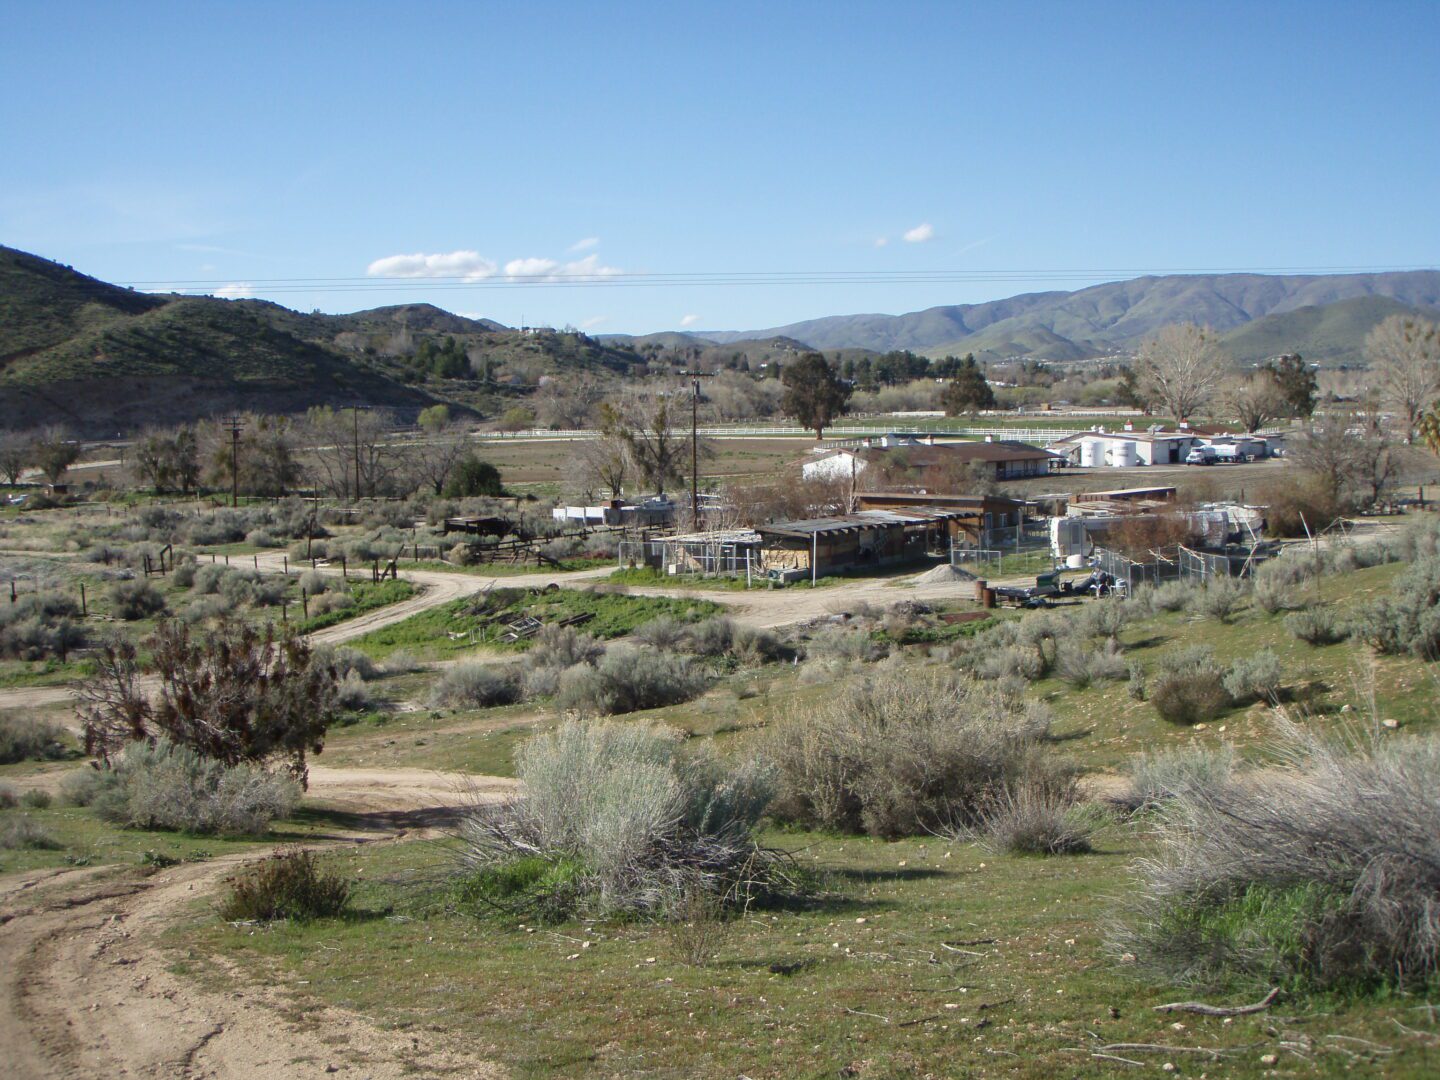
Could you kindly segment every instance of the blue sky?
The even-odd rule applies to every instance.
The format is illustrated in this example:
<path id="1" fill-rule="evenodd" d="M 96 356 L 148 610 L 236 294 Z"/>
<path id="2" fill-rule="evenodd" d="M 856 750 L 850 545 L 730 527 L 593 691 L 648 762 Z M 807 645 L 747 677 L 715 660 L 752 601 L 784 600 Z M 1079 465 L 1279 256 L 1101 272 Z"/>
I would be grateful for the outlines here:
<path id="1" fill-rule="evenodd" d="M 0 241 L 144 288 L 162 282 L 334 311 L 422 300 L 511 323 L 585 326 L 595 332 L 761 327 L 829 314 L 912 310 L 1166 270 L 1440 265 L 1440 3 L 560 4 L 319 3 L 47 4 L 0 1 Z M 662 274 L 815 274 L 857 276 L 861 280 L 672 285 Z"/>

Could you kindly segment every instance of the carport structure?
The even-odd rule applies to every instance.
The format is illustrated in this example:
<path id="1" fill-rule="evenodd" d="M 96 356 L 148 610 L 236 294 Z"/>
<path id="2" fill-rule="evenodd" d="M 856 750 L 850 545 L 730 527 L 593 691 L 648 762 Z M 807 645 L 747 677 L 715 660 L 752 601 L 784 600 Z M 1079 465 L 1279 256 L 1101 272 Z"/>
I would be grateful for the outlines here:
<path id="1" fill-rule="evenodd" d="M 766 571 L 792 577 L 809 576 L 812 580 L 821 576 L 900 564 L 920 560 L 933 553 L 948 554 L 951 536 L 972 513 L 964 510 L 913 506 L 906 509 L 867 510 L 845 515 L 765 524 L 756 528 L 762 540 L 762 557 Z"/>

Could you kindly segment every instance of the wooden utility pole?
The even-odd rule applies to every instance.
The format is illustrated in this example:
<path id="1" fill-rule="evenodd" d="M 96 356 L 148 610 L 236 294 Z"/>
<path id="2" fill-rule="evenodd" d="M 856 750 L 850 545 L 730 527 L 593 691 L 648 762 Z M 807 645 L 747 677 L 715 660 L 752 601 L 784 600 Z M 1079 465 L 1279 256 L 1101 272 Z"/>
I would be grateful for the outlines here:
<path id="1" fill-rule="evenodd" d="M 368 410 L 370 406 L 358 405 L 344 406 L 352 411 L 353 425 L 353 437 L 354 443 L 353 447 L 355 464 L 355 499 L 357 503 L 361 497 L 361 461 L 359 447 L 358 416 L 359 411 Z"/>
<path id="2" fill-rule="evenodd" d="M 238 446 L 240 434 L 243 428 L 242 418 L 237 415 L 233 415 L 225 419 L 224 423 L 232 438 L 232 459 L 231 463 L 232 481 L 232 508 L 238 507 Z"/>
<path id="3" fill-rule="evenodd" d="M 698 410 L 700 378 L 711 377 L 713 373 L 694 371 L 682 373 L 692 381 L 692 430 L 691 434 L 692 452 L 692 480 L 691 484 L 692 508 L 692 525 L 696 532 L 700 530 L 700 517 L 698 495 Z"/>

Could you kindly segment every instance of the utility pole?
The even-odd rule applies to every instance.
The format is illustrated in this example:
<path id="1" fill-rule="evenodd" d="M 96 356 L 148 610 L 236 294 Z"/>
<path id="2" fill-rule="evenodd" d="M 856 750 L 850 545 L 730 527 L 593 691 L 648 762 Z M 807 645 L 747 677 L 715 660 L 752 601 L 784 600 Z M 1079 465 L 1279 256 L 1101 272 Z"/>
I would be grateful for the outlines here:
<path id="1" fill-rule="evenodd" d="M 361 497 L 361 461 L 359 447 L 358 414 L 361 410 L 368 410 L 369 406 L 359 405 L 344 406 L 352 411 L 353 426 L 355 473 L 355 499 L 357 503 Z"/>
<path id="2" fill-rule="evenodd" d="M 225 419 L 224 423 L 232 438 L 232 459 L 231 463 L 232 481 L 232 508 L 238 507 L 238 447 L 239 439 L 243 426 L 242 418 L 236 414 Z"/>
<path id="3" fill-rule="evenodd" d="M 689 371 L 681 373 L 692 380 L 692 430 L 691 434 L 692 452 L 692 522 L 696 532 L 700 531 L 700 516 L 698 496 L 698 405 L 700 394 L 700 378 L 711 377 L 713 373 L 694 371 Z"/>

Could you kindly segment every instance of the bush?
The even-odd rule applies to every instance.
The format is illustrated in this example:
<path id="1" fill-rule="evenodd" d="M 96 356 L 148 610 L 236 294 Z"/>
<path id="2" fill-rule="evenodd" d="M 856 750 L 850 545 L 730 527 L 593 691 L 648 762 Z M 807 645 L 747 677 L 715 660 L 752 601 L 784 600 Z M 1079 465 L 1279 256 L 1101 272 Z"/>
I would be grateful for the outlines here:
<path id="1" fill-rule="evenodd" d="M 735 625 L 727 617 L 719 616 L 705 619 L 685 627 L 684 640 L 689 651 L 699 656 L 710 657 L 717 657 L 729 654 L 734 646 L 736 631 Z"/>
<path id="2" fill-rule="evenodd" d="M 469 566 L 475 561 L 474 551 L 470 545 L 462 542 L 454 545 L 447 554 L 446 561 L 457 566 Z"/>
<path id="3" fill-rule="evenodd" d="M 32 718 L 26 718 L 10 712 L 2 712 L 0 716 L 0 764 L 9 764 L 29 760 L 56 760 L 66 756 L 67 750 L 64 740 L 64 729 L 50 722 Z"/>
<path id="4" fill-rule="evenodd" d="M 316 648 L 314 654 L 314 663 L 332 666 L 337 675 L 343 677 L 353 673 L 362 679 L 368 681 L 378 678 L 382 673 L 380 668 L 372 658 L 355 648 L 344 646 L 331 646 L 321 645 Z"/>
<path id="5" fill-rule="evenodd" d="M 731 767 L 710 753 L 684 754 L 679 733 L 662 728 L 600 721 L 567 721 L 554 731 L 532 737 L 521 746 L 515 762 L 524 797 L 501 807 L 481 807 L 465 818 L 461 827 L 463 880 L 458 885 L 459 899 L 560 920 L 578 914 L 605 915 L 629 912 L 666 916 L 678 910 L 677 899 L 697 889 L 727 905 L 741 906 L 786 885 L 785 862 L 757 848 L 752 833 L 772 794 L 769 769 L 753 762 Z"/>
<path id="6" fill-rule="evenodd" d="M 116 582 L 111 588 L 109 594 L 112 609 L 116 617 L 126 621 L 134 621 L 151 617 L 165 610 L 167 601 L 161 592 L 150 582 L 142 580 Z"/>
<path id="7" fill-rule="evenodd" d="M 1126 793 L 1116 800 L 1132 812 L 1155 808 L 1167 799 L 1193 788 L 1203 790 L 1230 783 L 1236 767 L 1236 754 L 1232 747 L 1226 745 L 1213 749 L 1201 748 L 1139 753 L 1131 758 L 1127 767 L 1129 784 Z"/>
<path id="8" fill-rule="evenodd" d="M 173 583 L 180 588 L 189 589 L 193 587 L 198 564 L 190 557 L 186 557 L 176 563 L 170 576 Z"/>
<path id="9" fill-rule="evenodd" d="M 686 640 L 687 627 L 681 621 L 670 616 L 660 616 L 639 626 L 633 633 L 634 640 L 655 650 L 672 652 L 679 651 Z"/>
<path id="10" fill-rule="evenodd" d="M 1428 985 L 1438 972 L 1436 897 L 1440 888 L 1440 746 L 1433 738 L 1344 747 L 1327 745 L 1284 724 L 1278 762 L 1261 780 L 1245 778 L 1177 790 L 1159 812 L 1158 854 L 1137 865 L 1142 884 L 1117 943 L 1149 968 L 1179 981 L 1209 983 L 1239 976 L 1299 988 L 1329 989 Z"/>
<path id="11" fill-rule="evenodd" d="M 229 567 L 217 563 L 201 564 L 194 572 L 191 587 L 192 591 L 204 595 L 209 595 L 219 593 L 222 582 L 231 574 Z"/>
<path id="12" fill-rule="evenodd" d="M 1353 632 L 1381 653 L 1393 655 L 1409 654 L 1425 660 L 1433 660 L 1440 656 L 1440 578 L 1440 556 L 1427 556 L 1413 563 L 1393 584 L 1390 596 L 1377 599 L 1361 609 L 1354 623 Z"/>
<path id="13" fill-rule="evenodd" d="M 7 784 L 0 784 L 0 809 L 10 809 L 15 807 L 19 804 L 19 799 L 13 787 Z"/>
<path id="14" fill-rule="evenodd" d="M 1146 601 L 1152 610 L 1158 612 L 1176 612 L 1185 610 L 1191 606 L 1196 588 L 1187 582 L 1179 581 L 1170 581 L 1154 587 L 1145 591 Z"/>
<path id="15" fill-rule="evenodd" d="M 1295 610 L 1303 606 L 1304 602 L 1295 586 L 1279 580 L 1275 577 L 1261 574 L 1255 578 L 1252 595 L 1256 606 L 1266 613 L 1273 615 L 1283 611 Z"/>
<path id="16" fill-rule="evenodd" d="M 97 768 L 83 768 L 67 774 L 62 778 L 60 786 L 60 797 L 63 804 L 78 807 L 91 806 L 98 793 L 102 783 L 102 774 Z"/>
<path id="17" fill-rule="evenodd" d="M 1265 648 L 1235 660 L 1222 682 L 1224 689 L 1236 702 L 1263 701 L 1273 704 L 1278 703 L 1283 675 L 1282 667 L 1279 659 L 1272 649 Z"/>
<path id="18" fill-rule="evenodd" d="M 348 906 L 352 883 L 340 874 L 325 870 L 313 852 L 301 848 L 287 851 L 280 851 L 256 864 L 233 880 L 230 894 L 221 904 L 220 915 L 228 921 L 271 921 L 283 919 L 302 921 L 340 916 Z"/>
<path id="19" fill-rule="evenodd" d="M 299 587 L 306 595 L 312 599 L 328 591 L 344 591 L 344 583 L 342 579 L 334 578 L 317 570 L 312 569 L 303 572 L 299 577 Z"/>
<path id="20" fill-rule="evenodd" d="M 566 670 L 581 665 L 593 665 L 605 652 L 605 646 L 594 638 L 571 627 L 544 626 L 538 633 L 531 648 L 520 661 L 523 671 L 524 694 L 528 697 L 549 696 L 558 692 L 561 676 Z"/>
<path id="21" fill-rule="evenodd" d="M 75 619 L 81 614 L 78 601 L 63 593 L 49 591 L 22 595 L 14 603 L 0 603 L 0 657 L 27 660 L 40 660 L 52 655 L 64 656 L 85 643 L 84 629 Z"/>
<path id="22" fill-rule="evenodd" d="M 864 628 L 846 628 L 839 626 L 830 626 L 815 632 L 806 644 L 806 656 L 811 659 L 836 659 L 850 661 L 873 662 L 884 658 L 890 651 L 884 642 L 877 640 Z"/>
<path id="23" fill-rule="evenodd" d="M 255 529 L 246 535 L 246 543 L 264 549 L 272 549 L 281 546 L 280 542 L 268 532 L 262 529 Z"/>
<path id="24" fill-rule="evenodd" d="M 134 828 L 175 830 L 198 834 L 257 835 L 265 832 L 273 820 L 289 815 L 300 798 L 300 787 L 293 779 L 245 763 L 230 767 L 162 739 L 153 744 L 133 742 L 109 768 L 102 771 L 92 804 L 103 819 Z"/>
<path id="25" fill-rule="evenodd" d="M 0 830 L 0 849 L 11 850 L 23 849 L 36 850 L 59 850 L 63 845 L 46 829 L 26 816 L 21 816 L 16 819 L 7 821 Z"/>
<path id="26" fill-rule="evenodd" d="M 709 683 L 708 676 L 687 658 L 665 653 L 618 648 L 608 652 L 593 667 L 581 665 L 565 670 L 560 677 L 555 700 L 559 708 L 586 716 L 608 716 L 681 703 L 699 695 Z"/>
<path id="27" fill-rule="evenodd" d="M 1293 636 L 1311 645 L 1318 646 L 1333 644 L 1345 639 L 1347 630 L 1336 615 L 1327 608 L 1316 607 L 1298 611 L 1286 617 L 1284 623 L 1286 630 Z"/>
<path id="28" fill-rule="evenodd" d="M 1226 623 L 1239 607 L 1248 591 L 1244 583 L 1236 579 L 1224 577 L 1211 579 L 1201 588 L 1194 590 L 1189 610 L 1198 618 L 1218 620 Z"/>
<path id="29" fill-rule="evenodd" d="M 981 654 L 974 670 L 980 678 L 994 680 L 1017 677 L 1031 683 L 1041 678 L 1048 672 L 1044 656 L 1034 646 L 1016 643 Z"/>
<path id="30" fill-rule="evenodd" d="M 1056 673 L 1063 680 L 1077 689 L 1083 689 L 1093 682 L 1103 680 L 1124 680 L 1129 677 L 1130 669 L 1125 657 L 1111 638 L 1100 648 L 1094 648 L 1077 641 L 1062 641 L 1057 648 Z"/>
<path id="31" fill-rule="evenodd" d="M 483 708 L 514 703 L 520 698 L 520 691 L 514 672 L 472 662 L 466 662 L 445 670 L 432 689 L 430 696 L 431 705 L 437 707 L 464 708 Z"/>
<path id="32" fill-rule="evenodd" d="M 1208 647 L 1198 646 L 1181 650 L 1162 659 L 1158 672 L 1149 680 L 1148 699 L 1162 719 L 1172 723 L 1189 725 L 1214 719 L 1231 706 L 1231 699 L 1223 684 L 1225 673 L 1214 660 L 1213 653 Z"/>
<path id="33" fill-rule="evenodd" d="M 360 674 L 353 670 L 346 673 L 337 684 L 335 700 L 337 707 L 347 712 L 363 712 L 371 710 L 374 705 L 374 699 Z"/>
<path id="34" fill-rule="evenodd" d="M 400 649 L 390 654 L 383 663 L 383 672 L 389 675 L 406 674 L 421 670 L 422 665 L 408 650 Z"/>
<path id="35" fill-rule="evenodd" d="M 963 830 L 956 838 L 973 839 L 993 853 L 1049 855 L 1086 853 L 1092 850 L 1093 825 L 1079 812 L 1073 781 L 1068 783 L 1024 783 L 1004 790 L 981 811 L 979 823 L 972 829 Z"/>
<path id="36" fill-rule="evenodd" d="M 974 825 L 986 807 L 1004 791 L 1024 781 L 1047 779 L 1053 771 L 1041 752 L 1041 743 L 1049 729 L 1049 717 L 1041 708 L 982 684 L 900 672 L 885 672 L 810 711 L 784 719 L 772 729 L 766 750 L 779 771 L 779 791 L 773 810 L 778 819 L 811 826 L 892 838 Z"/>
<path id="37" fill-rule="evenodd" d="M 25 791 L 20 798 L 20 805 L 32 809 L 47 809 L 53 804 L 53 798 L 50 792 L 38 788 Z"/>

